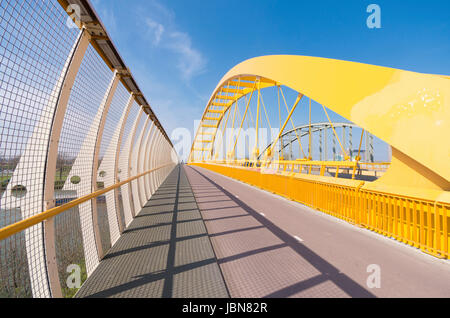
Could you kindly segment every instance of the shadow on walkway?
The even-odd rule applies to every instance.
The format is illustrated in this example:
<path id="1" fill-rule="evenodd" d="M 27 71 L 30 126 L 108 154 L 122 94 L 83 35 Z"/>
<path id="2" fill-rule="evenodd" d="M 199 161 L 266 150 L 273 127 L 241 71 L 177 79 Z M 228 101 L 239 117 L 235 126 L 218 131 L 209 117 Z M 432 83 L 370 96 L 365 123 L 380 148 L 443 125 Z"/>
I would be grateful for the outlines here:
<path id="1" fill-rule="evenodd" d="M 132 222 L 75 296 L 78 297 L 134 297 L 138 298 L 149 297 L 177 298 L 212 297 L 228 297 L 228 293 L 203 222 L 197 206 L 190 186 L 183 169 L 177 166 Z"/>
<path id="2" fill-rule="evenodd" d="M 187 167 L 187 174 L 208 230 L 209 235 L 230 292 L 231 297 L 332 297 L 357 297 L 372 298 L 374 295 L 303 244 L 223 188 L 197 168 Z M 210 198 L 218 199 L 214 203 Z"/>

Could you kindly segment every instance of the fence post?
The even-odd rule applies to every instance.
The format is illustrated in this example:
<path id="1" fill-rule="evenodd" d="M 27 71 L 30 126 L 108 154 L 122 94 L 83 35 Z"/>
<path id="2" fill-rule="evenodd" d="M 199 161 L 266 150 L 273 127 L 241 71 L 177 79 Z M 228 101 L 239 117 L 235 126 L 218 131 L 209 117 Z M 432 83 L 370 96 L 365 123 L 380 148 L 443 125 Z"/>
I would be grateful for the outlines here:
<path id="1" fill-rule="evenodd" d="M 106 187 L 110 186 L 119 182 L 118 172 L 119 168 L 119 162 L 120 148 L 124 130 L 125 124 L 134 101 L 134 95 L 131 93 L 126 106 L 117 126 L 101 164 L 100 172 L 104 166 L 105 170 L 109 170 L 104 178 L 105 186 Z M 116 242 L 120 235 L 124 230 L 125 226 L 122 220 L 120 213 L 119 195 L 118 189 L 105 193 L 108 217 L 110 229 L 111 246 Z M 111 166 L 110 169 L 106 169 L 105 165 L 109 162 Z"/>
<path id="2" fill-rule="evenodd" d="M 119 80 L 117 71 L 114 71 L 112 78 L 90 127 L 87 133 L 77 156 L 65 183 L 63 190 L 75 190 L 77 196 L 83 196 L 92 193 L 96 188 L 98 160 L 98 154 L 107 113 Z M 83 246 L 85 255 L 87 276 L 91 274 L 98 264 L 103 255 L 103 251 L 98 228 L 96 199 L 79 204 L 79 211 L 83 241 Z M 70 182 L 71 178 L 76 176 L 80 178 L 80 182 L 75 184 Z M 86 164 L 91 164 L 90 169 L 86 169 Z"/>
<path id="3" fill-rule="evenodd" d="M 49 136 L 49 140 L 44 180 L 44 192 L 43 196 L 44 204 L 44 211 L 56 206 L 54 192 L 56 168 L 57 164 L 58 148 L 61 131 L 71 91 L 83 59 L 90 42 L 90 36 L 86 29 L 83 28 L 78 39 L 71 57 L 57 102 L 55 106 L 53 120 Z M 47 262 L 47 268 L 50 288 L 52 297 L 62 298 L 61 287 L 59 277 L 56 256 L 55 239 L 55 229 L 54 218 L 49 218 L 44 223 L 44 233 L 45 247 Z"/>
<path id="4" fill-rule="evenodd" d="M 103 103 L 103 110 L 101 118 L 98 127 L 93 157 L 92 176 L 92 192 L 95 192 L 98 188 L 97 184 L 98 170 L 98 160 L 103 133 L 107 115 L 120 79 L 120 75 L 116 70 L 113 75 L 113 79 L 111 83 L 109 88 L 104 97 Z M 103 258 L 105 252 L 102 246 L 99 226 L 98 221 L 97 198 L 93 198 L 92 201 L 92 211 L 94 230 L 99 258 L 99 260 Z"/>
<path id="5" fill-rule="evenodd" d="M 2 207 L 6 209 L 20 206 L 21 216 L 25 219 L 55 205 L 54 196 L 55 175 L 59 136 L 70 92 L 85 52 L 89 44 L 90 36 L 86 30 L 82 29 L 70 52 L 62 69 L 59 77 L 49 95 L 47 104 L 41 112 L 41 116 L 34 127 L 33 134 L 28 138 L 26 147 L 15 168 L 5 193 L 11 193 L 15 185 L 24 185 L 27 190 L 24 196 L 19 198 L 8 196 L 2 199 Z M 54 229 L 54 223 L 52 219 L 25 230 L 25 245 L 32 292 L 34 297 L 62 297 L 56 260 Z M 50 115 L 53 120 L 48 120 Z M 43 161 L 38 158 L 45 158 Z"/>
<path id="6" fill-rule="evenodd" d="M 131 176 L 138 175 L 139 171 L 139 161 L 141 157 L 142 153 L 142 146 L 144 134 L 148 125 L 150 121 L 150 117 L 146 117 L 144 125 L 140 132 L 138 137 L 136 140 L 133 150 L 131 166 Z M 142 207 L 141 204 L 140 193 L 139 188 L 139 184 L 137 178 L 131 182 L 132 194 L 135 216 L 139 213 Z"/>
<path id="7" fill-rule="evenodd" d="M 157 136 L 156 141 L 154 147 L 154 155 L 152 158 L 152 165 L 155 169 L 158 165 L 158 161 L 157 160 L 159 149 L 159 145 L 161 137 L 161 134 L 159 130 L 157 132 Z M 152 178 L 152 186 L 154 190 L 154 192 L 156 192 L 158 188 L 157 179 L 159 171 L 160 170 L 157 170 L 153 173 Z"/>
<path id="8" fill-rule="evenodd" d="M 149 170 L 148 166 L 149 152 L 150 144 L 154 134 L 156 126 L 152 120 L 152 125 L 144 142 L 144 147 L 145 147 L 143 159 L 141 163 L 142 165 L 142 171 L 144 172 Z M 145 202 L 144 205 L 149 200 L 150 194 L 149 196 L 150 191 L 148 181 L 148 173 L 141 178 L 143 183 L 144 193 L 143 197 Z"/>
<path id="9" fill-rule="evenodd" d="M 120 180 L 127 180 L 130 176 L 130 164 L 132 149 L 132 143 L 139 123 L 144 112 L 141 107 L 135 119 L 129 135 L 125 143 L 120 159 Z M 134 206 L 132 202 L 131 191 L 129 182 L 121 187 L 121 191 L 123 202 L 124 213 L 125 221 L 125 228 L 129 225 L 134 217 Z"/>
<path id="10" fill-rule="evenodd" d="M 152 137 L 152 139 L 151 143 L 149 147 L 149 153 L 147 161 L 148 169 L 146 170 L 150 170 L 155 168 L 154 163 L 153 165 L 153 160 L 155 156 L 155 146 L 158 139 L 158 132 L 160 131 L 156 128 Z M 154 188 L 153 181 L 153 177 L 155 173 L 156 172 L 151 172 L 148 176 L 147 181 L 149 185 L 150 193 L 149 199 L 155 192 L 157 190 Z"/>
<path id="11" fill-rule="evenodd" d="M 138 173 L 140 174 L 146 171 L 145 167 L 146 153 L 149 140 L 154 127 L 154 123 L 155 122 L 151 121 L 151 125 L 147 133 L 145 138 L 143 139 L 143 143 L 140 150 L 139 155 L 138 169 Z M 140 202 L 141 208 L 144 207 L 147 201 L 147 193 L 146 189 L 145 180 L 146 176 L 145 175 L 137 179 L 138 183 L 138 188 L 140 195 Z"/>

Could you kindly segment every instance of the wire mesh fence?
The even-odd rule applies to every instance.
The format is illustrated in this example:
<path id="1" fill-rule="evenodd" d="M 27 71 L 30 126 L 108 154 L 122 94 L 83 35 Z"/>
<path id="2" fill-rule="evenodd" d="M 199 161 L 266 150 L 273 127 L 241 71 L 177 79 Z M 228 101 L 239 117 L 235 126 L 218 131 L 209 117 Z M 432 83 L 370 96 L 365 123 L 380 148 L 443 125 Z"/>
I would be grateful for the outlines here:
<path id="1" fill-rule="evenodd" d="M 46 156 L 45 148 L 48 141 L 45 132 L 51 123 L 53 114 L 52 109 L 56 101 L 58 91 L 61 85 L 61 78 L 68 56 L 80 30 L 68 29 L 65 24 L 67 15 L 56 1 L 0 1 L 0 108 L 1 131 L 0 138 L 0 178 L 1 182 L 0 225 L 2 227 L 26 218 L 42 210 L 42 181 Z M 31 278 L 28 263 L 35 262 L 43 264 L 42 238 L 42 226 L 40 224 L 0 242 L 0 263 L 1 271 L 0 288 L 6 296 L 31 296 L 31 284 L 34 284 L 35 294 L 48 296 L 45 275 L 42 271 L 36 271 Z"/>
<path id="2" fill-rule="evenodd" d="M 0 297 L 48 297 L 55 296 L 72 297 L 79 287 L 68 287 L 67 281 L 71 273 L 70 266 L 75 265 L 81 269 L 81 284 L 85 281 L 118 238 L 126 223 L 126 214 L 134 199 L 130 190 L 125 197 L 120 187 L 77 205 L 70 202 L 131 177 L 129 170 L 131 149 L 143 153 L 136 145 L 136 131 L 143 128 L 147 115 L 136 101 L 117 70 L 111 70 L 111 63 L 92 42 L 92 32 L 84 28 L 75 28 L 68 24 L 68 14 L 58 0 L 0 0 L 0 231 L 20 221 L 28 222 L 33 217 L 52 207 L 68 206 L 61 213 L 43 223 L 34 223 L 24 230 L 0 239 Z M 85 38 L 90 42 L 85 52 L 82 48 Z M 55 268 L 49 260 L 54 253 L 56 260 Z M 56 152 L 48 151 L 54 143 Z M 69 99 L 64 102 L 63 94 Z"/>

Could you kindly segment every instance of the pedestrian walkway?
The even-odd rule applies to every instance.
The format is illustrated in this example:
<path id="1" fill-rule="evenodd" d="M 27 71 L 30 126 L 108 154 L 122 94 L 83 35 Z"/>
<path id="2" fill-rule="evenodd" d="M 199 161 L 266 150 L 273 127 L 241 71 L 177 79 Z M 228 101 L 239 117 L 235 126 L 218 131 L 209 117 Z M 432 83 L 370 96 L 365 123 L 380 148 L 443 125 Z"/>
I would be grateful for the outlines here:
<path id="1" fill-rule="evenodd" d="M 130 297 L 149 298 L 167 297 L 182 298 L 209 297 L 228 297 L 228 293 L 202 219 L 183 168 L 177 166 L 133 221 L 78 292 L 75 297 Z"/>
<path id="2" fill-rule="evenodd" d="M 171 297 L 184 298 L 207 297 L 219 298 L 310 297 L 450 297 L 450 268 L 447 262 L 430 257 L 411 248 L 351 225 L 298 204 L 202 168 L 182 165 L 174 170 L 134 220 L 81 288 L 75 297 Z M 367 282 L 374 266 L 380 269 L 380 285 L 374 287 Z"/>

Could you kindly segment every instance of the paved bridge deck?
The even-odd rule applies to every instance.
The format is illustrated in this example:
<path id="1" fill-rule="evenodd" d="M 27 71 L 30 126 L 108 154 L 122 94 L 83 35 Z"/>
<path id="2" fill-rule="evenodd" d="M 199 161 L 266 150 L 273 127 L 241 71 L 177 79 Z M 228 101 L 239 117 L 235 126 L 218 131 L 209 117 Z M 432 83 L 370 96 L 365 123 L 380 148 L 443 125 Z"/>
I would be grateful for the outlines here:
<path id="1" fill-rule="evenodd" d="M 93 273 L 78 292 L 75 297 L 149 297 L 153 298 L 162 297 L 187 298 L 202 297 L 228 297 L 228 293 L 201 216 L 190 186 L 183 169 L 179 165 L 168 177 L 100 263 Z"/>
<path id="2" fill-rule="evenodd" d="M 152 198 L 79 291 L 76 297 L 294 297 L 450 297 L 450 267 L 448 262 L 432 258 L 409 247 L 312 210 L 308 208 L 201 168 L 183 166 L 175 170 Z M 381 288 L 367 287 L 368 267 L 372 264 L 380 266 Z"/>

